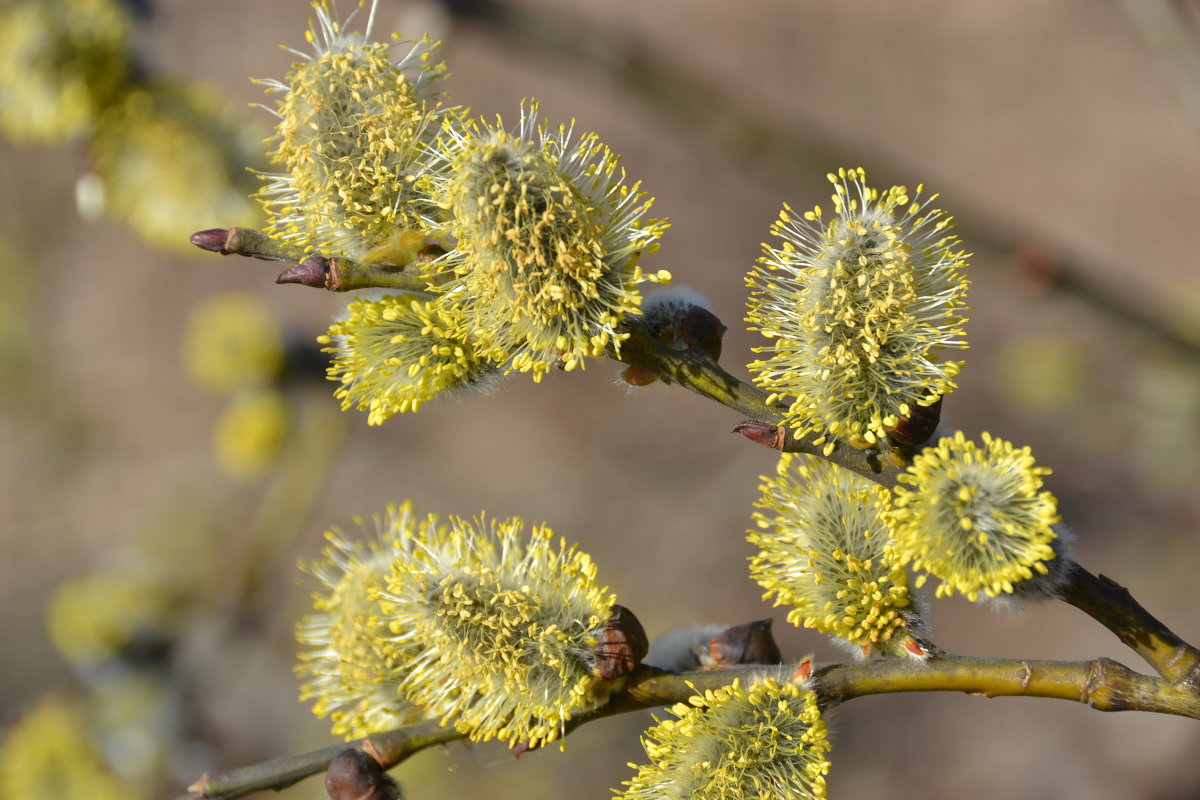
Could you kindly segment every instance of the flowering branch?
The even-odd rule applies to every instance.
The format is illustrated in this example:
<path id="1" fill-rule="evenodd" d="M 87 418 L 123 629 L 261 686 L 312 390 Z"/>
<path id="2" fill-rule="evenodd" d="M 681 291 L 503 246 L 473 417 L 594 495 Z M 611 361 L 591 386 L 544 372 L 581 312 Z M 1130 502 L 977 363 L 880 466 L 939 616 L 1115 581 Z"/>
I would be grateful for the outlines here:
<path id="1" fill-rule="evenodd" d="M 706 354 L 696 348 L 680 351 L 665 347 L 646 334 L 637 322 L 625 322 L 631 337 L 623 343 L 618 359 L 654 373 L 666 383 L 676 383 L 752 418 L 737 427 L 759 442 L 778 436 L 783 452 L 801 452 L 825 458 L 882 485 L 891 487 L 907 464 L 912 450 L 883 443 L 879 451 L 839 447 L 827 457 L 821 449 L 785 433 L 784 408 L 766 403 L 767 393 L 730 375 Z M 1168 681 L 1200 687 L 1200 651 L 1188 644 L 1140 605 L 1127 590 L 1105 576 L 1096 577 L 1077 563 L 1073 563 L 1057 596 L 1095 619 L 1155 668 Z"/>
<path id="2" fill-rule="evenodd" d="M 912 459 L 914 448 L 882 440 L 871 448 L 861 450 L 842 444 L 828 454 L 805 438 L 795 436 L 784 424 L 786 407 L 768 402 L 769 393 L 726 372 L 703 348 L 672 349 L 654 338 L 637 318 L 628 317 L 621 328 L 628 335 L 613 358 L 653 374 L 667 384 L 677 384 L 749 417 L 733 429 L 750 439 L 782 451 L 805 453 L 826 459 L 886 487 L 891 487 Z M 1200 686 L 1200 652 L 1177 636 L 1133 599 L 1129 592 L 1107 578 L 1095 576 L 1075 563 L 1067 572 L 1066 581 L 1058 596 L 1105 626 L 1169 680 Z M 408 290 L 425 283 L 403 272 L 404 268 L 310 254 L 272 239 L 258 231 L 242 228 L 205 230 L 192 236 L 193 243 L 206 250 L 295 264 L 279 276 L 279 282 L 292 282 L 333 291 L 372 287 Z M 417 258 L 432 259 L 443 251 L 434 244 L 421 250 Z"/>
<path id="3" fill-rule="evenodd" d="M 938 653 L 921 663 L 906 659 L 880 659 L 866 662 L 829 664 L 814 671 L 810 685 L 826 708 L 862 696 L 906 692 L 952 691 L 988 697 L 1013 696 L 1053 698 L 1079 702 L 1101 711 L 1145 711 L 1200 719 L 1200 694 L 1194 687 L 1140 674 L 1108 658 L 1082 662 L 1065 662 L 971 657 Z M 299 755 L 274 759 L 234 770 L 207 774 L 190 787 L 181 800 L 232 800 L 265 789 L 281 789 L 325 770 L 332 759 L 349 747 L 359 746 L 388 770 L 424 748 L 463 738 L 463 734 L 430 721 L 367 737 L 352 745 L 339 745 Z M 769 677 L 784 683 L 790 679 L 794 667 L 743 666 L 702 672 L 665 673 L 652 667 L 642 667 L 629 679 L 626 688 L 602 707 L 569 721 L 567 731 L 601 718 L 627 712 L 670 705 L 709 690 L 715 691 L 739 678 L 746 682 Z"/>
<path id="4" fill-rule="evenodd" d="M 826 456 L 819 447 L 781 427 L 787 408 L 766 402 L 769 393 L 728 373 L 709 355 L 696 347 L 682 351 L 670 349 L 654 339 L 636 319 L 626 318 L 621 330 L 629 335 L 614 358 L 622 362 L 646 370 L 667 383 L 679 385 L 745 415 L 749 419 L 733 429 L 751 439 L 784 452 L 797 452 L 820 456 L 884 486 L 891 487 L 911 456 L 911 450 L 882 442 L 874 449 L 862 450 L 841 446 Z M 293 264 L 278 276 L 277 283 L 292 283 L 338 292 L 367 288 L 380 288 L 419 293 L 428 287 L 424 280 L 405 273 L 406 265 L 372 264 L 347 258 L 322 256 L 280 242 L 257 230 L 233 227 L 196 232 L 191 238 L 193 244 L 207 251 Z M 438 245 L 428 245 L 417 253 L 418 261 L 432 261 L 444 252 Z"/>

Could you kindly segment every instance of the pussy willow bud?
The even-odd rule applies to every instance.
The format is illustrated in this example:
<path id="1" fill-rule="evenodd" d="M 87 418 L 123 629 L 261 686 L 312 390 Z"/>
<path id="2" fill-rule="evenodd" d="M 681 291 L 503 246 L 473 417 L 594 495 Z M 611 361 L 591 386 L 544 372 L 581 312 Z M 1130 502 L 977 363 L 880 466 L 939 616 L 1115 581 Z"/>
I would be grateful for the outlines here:
<path id="1" fill-rule="evenodd" d="M 643 627 L 634 614 L 623 606 L 614 605 L 610 616 L 598 638 L 594 653 L 599 676 L 603 679 L 609 680 L 631 674 L 644 659 L 649 649 L 649 642 Z"/>
<path id="2" fill-rule="evenodd" d="M 774 598 L 777 605 L 792 605 L 787 621 L 826 633 L 863 656 L 876 649 L 906 655 L 917 654 L 906 645 L 922 626 L 907 586 L 907 574 L 891 551 L 891 531 L 887 524 L 888 491 L 842 468 L 811 456 L 786 454 L 781 458 L 775 478 L 764 477 L 755 520 L 761 531 L 749 533 L 749 541 L 761 548 L 750 560 L 750 575 L 765 589 L 764 598 Z"/>
<path id="3" fill-rule="evenodd" d="M 659 800 L 663 798 L 688 798 L 692 800 L 749 800 L 753 798 L 795 798 L 799 800 L 822 800 L 826 797 L 827 753 L 830 744 L 815 693 L 794 683 L 780 684 L 768 678 L 743 689 L 738 681 L 720 689 L 695 696 L 668 709 L 678 719 L 664 721 L 648 730 L 642 742 L 651 763 L 643 765 L 617 796 L 623 800 Z"/>
<path id="4" fill-rule="evenodd" d="M 255 180 L 243 165 L 260 162 L 260 133 L 240 123 L 228 113 L 219 97 L 199 87 L 160 79 L 139 84 L 99 118 L 89 146 L 97 174 L 103 183 L 105 211 L 128 224 L 145 239 L 158 246 L 176 249 L 188 248 L 188 234 L 199 227 L 215 225 L 256 225 L 262 216 L 250 197 Z"/>
<path id="5" fill-rule="evenodd" d="M 1054 495 L 1041 489 L 1043 476 L 1051 470 L 1036 465 L 1028 447 L 1017 449 L 1011 443 L 982 434 L 982 446 L 966 439 L 960 430 L 951 438 L 944 438 L 915 457 L 895 488 L 891 519 L 896 538 L 895 553 L 904 561 L 939 578 L 938 597 L 960 592 L 974 602 L 981 593 L 989 597 L 1012 593 L 1022 581 L 1056 580 L 1048 563 L 1056 559 L 1054 525 L 1059 521 Z M 927 576 L 919 576 L 918 587 Z"/>
<path id="6" fill-rule="evenodd" d="M 283 392 L 271 387 L 256 387 L 239 391 L 231 397 L 215 423 L 212 437 L 213 449 L 218 465 L 226 475 L 236 480 L 251 481 L 261 477 L 276 463 L 285 446 L 293 424 L 292 411 Z"/>
<path id="7" fill-rule="evenodd" d="M 642 325 L 648 335 L 670 349 L 679 350 L 697 348 L 715 361 L 719 359 L 726 326 L 706 307 L 707 303 L 697 292 L 686 287 L 674 286 L 649 295 L 642 303 Z M 633 386 L 645 386 L 658 379 L 656 374 L 635 366 L 629 366 L 620 373 L 621 380 Z"/>
<path id="8" fill-rule="evenodd" d="M 428 152 L 443 117 L 452 112 L 442 107 L 438 96 L 425 90 L 445 72 L 431 61 L 436 44 L 425 40 L 410 44 L 398 62 L 391 59 L 395 43 L 369 42 L 370 29 L 361 34 L 345 31 L 326 1 L 314 3 L 317 21 L 307 34 L 313 55 L 302 54 L 283 81 L 263 80 L 268 91 L 282 95 L 277 107 L 277 144 L 273 157 L 285 171 L 264 174 L 259 198 L 270 216 L 267 232 L 296 245 L 313 248 L 325 255 L 398 264 L 411 261 L 439 210 L 427 190 Z"/>
<path id="9" fill-rule="evenodd" d="M 938 350 L 965 347 L 963 336 L 966 254 L 951 231 L 951 217 L 931 206 L 937 194 L 921 200 L 922 186 L 911 197 L 905 187 L 895 186 L 882 192 L 867 185 L 863 169 L 842 169 L 828 176 L 835 188 L 833 217 L 827 221 L 820 206 L 797 216 L 787 205 L 771 231 L 784 240 L 780 248 L 769 247 L 746 280 L 753 290 L 747 321 L 773 342 L 758 349 L 769 356 L 750 365 L 756 383 L 771 392 L 770 402 L 791 397 L 788 425 L 799 435 L 817 433 L 815 441 L 831 453 L 838 441 L 869 447 L 918 406 L 928 405 L 955 388 L 954 379 L 963 363 L 938 360 Z"/>
<path id="10" fill-rule="evenodd" d="M 276 284 L 297 284 L 317 288 L 326 288 L 328 284 L 329 268 L 329 259 L 322 256 L 312 256 L 282 270 L 276 279 Z"/>
<path id="11" fill-rule="evenodd" d="M 88 737 L 89 719 L 80 706 L 70 703 L 63 698 L 53 696 L 42 700 L 9 728 L 0 743 L 0 796 L 7 800 L 125 800 L 138 796 L 138 789 L 115 775 L 106 767 L 99 748 Z"/>
<path id="12" fill-rule="evenodd" d="M 450 219 L 440 232 L 457 242 L 440 263 L 458 276 L 448 289 L 459 290 L 467 335 L 479 340 L 491 359 L 508 364 L 505 369 L 531 373 L 537 381 L 554 365 L 570 370 L 614 348 L 629 334 L 617 332 L 623 317 L 640 309 L 639 283 L 670 278 L 666 273 L 646 276 L 637 264 L 643 251 L 651 251 L 667 226 L 663 221 L 644 218 L 652 202 L 636 185 L 626 185 L 616 156 L 591 133 L 576 138 L 564 125 L 554 129 L 539 120 L 537 104 L 522 107 L 520 121 L 511 133 L 498 124 L 446 126 L 434 175 Z"/>
<path id="13" fill-rule="evenodd" d="M 53 143 L 89 132 L 102 110 L 118 96 L 131 71 L 130 40 L 131 22 L 118 0 L 13 0 L 4 4 L 4 21 L 0 28 L 0 130 L 15 141 Z"/>
<path id="14" fill-rule="evenodd" d="M 182 360 L 192 379 L 204 389 L 220 395 L 230 395 L 239 390 L 270 385 L 281 373 L 285 366 L 283 334 L 277 322 L 259 298 L 247 293 L 235 292 L 216 295 L 205 300 L 194 308 L 187 321 L 182 348 Z"/>
<path id="15" fill-rule="evenodd" d="M 726 630 L 725 625 L 701 624 L 674 628 L 653 640 L 645 663 L 666 671 L 683 672 L 701 669 L 713 662 L 709 649 L 712 639 Z"/>
<path id="16" fill-rule="evenodd" d="M 782 663 L 782 655 L 771 631 L 772 620 L 765 619 L 729 628 L 710 640 L 708 650 L 712 663 L 711 668 L 721 668 L 745 664 L 756 664 L 773 665 Z"/>
<path id="17" fill-rule="evenodd" d="M 395 414 L 416 412 L 423 404 L 439 396 L 458 391 L 488 391 L 498 368 L 478 353 L 474 345 L 463 336 L 461 311 L 450 296 L 425 297 L 413 294 L 357 299 L 349 304 L 346 318 L 333 322 L 328 333 L 318 339 L 334 357 L 328 376 L 341 384 L 334 395 L 342 401 L 342 409 L 368 410 L 368 424 L 379 425 Z"/>
<path id="18" fill-rule="evenodd" d="M 525 534 L 525 523 L 517 518 L 500 521 L 484 518 L 471 521 L 454 518 L 448 526 L 428 531 L 410 553 L 394 562 L 383 604 L 394 644 L 404 651 L 399 690 L 432 717 L 450 723 L 474 741 L 498 739 L 511 746 L 540 747 L 561 737 L 565 723 L 573 714 L 596 705 L 600 672 L 595 653 L 616 600 L 595 578 L 596 569 L 589 556 L 555 539 L 551 530 L 538 525 Z"/>
<path id="19" fill-rule="evenodd" d="M 898 444 L 911 447 L 922 445 L 935 433 L 940 421 L 942 402 L 941 397 L 934 403 L 926 406 L 918 405 L 911 407 L 909 414 L 898 417 L 894 424 L 883 426 L 890 439 Z"/>
<path id="20" fill-rule="evenodd" d="M 392 641 L 379 596 L 396 561 L 407 558 L 414 542 L 438 526 L 435 517 L 421 518 L 408 503 L 387 509 L 384 515 L 375 519 L 376 536 L 366 541 L 350 540 L 336 529 L 326 535 L 330 542 L 319 559 L 304 567 L 319 582 L 313 594 L 315 612 L 304 618 L 295 629 L 298 641 L 309 648 L 301 653 L 296 672 L 302 678 L 301 699 L 314 699 L 314 714 L 333 719 L 333 733 L 351 740 L 388 730 L 422 718 L 416 707 L 399 692 L 401 662 L 407 653 Z"/>

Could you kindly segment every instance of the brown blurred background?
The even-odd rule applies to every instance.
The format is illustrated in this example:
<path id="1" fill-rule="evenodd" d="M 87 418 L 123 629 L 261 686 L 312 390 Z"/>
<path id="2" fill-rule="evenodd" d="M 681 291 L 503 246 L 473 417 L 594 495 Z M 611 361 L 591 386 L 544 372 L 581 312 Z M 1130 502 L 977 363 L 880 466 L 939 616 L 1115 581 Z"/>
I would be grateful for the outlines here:
<path id="1" fill-rule="evenodd" d="M 756 340 L 742 329 L 744 278 L 784 200 L 799 208 L 828 203 L 827 170 L 862 164 L 873 182 L 924 183 L 958 219 L 973 260 L 969 361 L 944 416 L 972 436 L 983 430 L 1032 447 L 1077 536 L 1077 560 L 1116 579 L 1185 639 L 1200 643 L 1196 572 L 1200 562 L 1200 367 L 1196 358 L 1077 296 L 1030 278 L 1074 270 L 1119 301 L 1200 346 L 1200 280 L 1193 241 L 1200 196 L 1200 123 L 1197 13 L 1186 4 L 1057 0 L 889 3 L 520 0 L 560 50 L 551 53 L 481 18 L 453 17 L 436 4 L 380 0 L 376 38 L 393 30 L 444 39 L 453 99 L 486 116 L 514 117 L 521 98 L 538 97 L 546 117 L 600 133 L 673 223 L 660 252 L 645 264 L 701 291 L 729 327 L 723 364 L 742 377 Z M 790 628 L 746 576 L 746 531 L 759 475 L 773 469 L 774 454 L 728 433 L 737 416 L 685 391 L 659 385 L 627 392 L 606 362 L 542 382 L 511 376 L 493 397 L 450 400 L 371 429 L 358 412 L 315 424 L 346 425 L 344 443 L 317 488 L 270 507 L 271 478 L 236 484 L 217 471 L 209 440 L 222 403 L 190 382 L 179 360 L 184 323 L 198 301 L 236 288 L 258 295 L 298 340 L 315 338 L 346 298 L 273 282 L 273 265 L 211 254 L 153 251 L 116 222 L 82 223 L 73 208 L 80 155 L 69 147 L 18 148 L 0 141 L 0 213 L 7 341 L 0 418 L 0 727 L 12 722 L 41 693 L 76 680 L 45 634 L 45 604 L 59 581 L 103 567 L 134 546 L 202 568 L 205 578 L 189 589 L 179 648 L 202 747 L 178 755 L 180 776 L 160 794 L 174 797 L 201 772 L 333 744 L 327 726 L 296 701 L 292 626 L 309 604 L 294 564 L 320 550 L 322 531 L 406 498 L 436 513 L 515 515 L 544 522 L 595 556 L 602 577 L 654 636 L 682 623 L 738 623 L 771 615 L 788 656 L 843 657 L 821 637 Z M 1143 714 L 1101 715 L 1078 704 L 944 695 L 863 698 L 835 712 L 830 795 L 839 798 L 1200 798 L 1200 724 Z M 513 760 L 502 748 L 453 746 L 424 753 L 395 770 L 411 798 L 605 798 L 643 757 L 637 738 L 649 714 L 586 725 L 567 746 Z M 161 0 L 141 39 L 147 62 L 167 73 L 212 84 L 239 106 L 263 98 L 246 77 L 282 77 L 293 57 L 276 45 L 301 47 L 309 9 L 301 0 Z M 1079 660 L 1109 655 L 1139 670 L 1145 666 L 1082 613 L 1056 603 L 1003 614 L 956 599 L 932 604 L 933 640 L 965 654 Z M 333 405 L 332 386 L 298 390 L 310 419 Z M 317 779 L 287 790 L 286 797 L 321 797 Z M 264 507 L 287 522 L 264 534 Z M 243 118 L 268 130 L 268 114 L 245 109 Z M 645 74 L 698 82 L 646 85 Z"/>

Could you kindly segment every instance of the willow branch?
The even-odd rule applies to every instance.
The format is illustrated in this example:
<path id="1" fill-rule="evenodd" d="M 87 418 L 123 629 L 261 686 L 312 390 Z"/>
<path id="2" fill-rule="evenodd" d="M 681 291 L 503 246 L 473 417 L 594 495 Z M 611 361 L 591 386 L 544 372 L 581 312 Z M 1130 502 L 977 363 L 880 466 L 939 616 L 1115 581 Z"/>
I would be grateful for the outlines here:
<path id="1" fill-rule="evenodd" d="M 906 659 L 885 659 L 861 663 L 830 664 L 814 672 L 810 683 L 825 709 L 858 697 L 888 693 L 949 691 L 989 697 L 1012 696 L 1052 698 L 1082 703 L 1099 711 L 1144 711 L 1200 719 L 1200 694 L 1192 687 L 1137 673 L 1111 659 L 1075 662 L 983 658 L 938 654 L 923 662 Z M 361 747 L 387 770 L 427 747 L 464 738 L 461 733 L 431 721 L 369 737 L 353 744 L 333 746 L 305 754 L 280 758 L 225 772 L 206 774 L 179 800 L 233 800 L 255 791 L 284 788 L 326 769 L 332 758 L 349 747 Z M 747 682 L 768 677 L 787 682 L 795 667 L 744 667 L 676 674 L 643 666 L 630 678 L 626 687 L 602 707 L 572 720 L 566 732 L 593 721 L 617 714 L 683 702 L 695 694 L 725 686 L 737 679 Z"/>
<path id="2" fill-rule="evenodd" d="M 179 800 L 193 800 L 198 797 L 207 800 L 232 800 L 257 791 L 283 789 L 315 774 L 323 772 L 334 757 L 349 747 L 359 746 L 389 768 L 422 749 L 463 738 L 455 729 L 440 726 L 435 722 L 425 722 L 366 738 L 353 745 L 340 744 L 303 754 L 272 759 L 248 766 L 224 772 L 208 773 L 189 787 L 186 794 Z"/>
<path id="3" fill-rule="evenodd" d="M 1200 652 L 1175 634 L 1137 602 L 1125 588 L 1106 576 L 1096 576 L 1077 564 L 1073 564 L 1068 574 L 1066 583 L 1058 593 L 1062 599 L 1090 616 L 1112 632 L 1125 644 L 1147 661 L 1168 681 L 1188 686 L 1194 691 L 1200 691 Z"/>

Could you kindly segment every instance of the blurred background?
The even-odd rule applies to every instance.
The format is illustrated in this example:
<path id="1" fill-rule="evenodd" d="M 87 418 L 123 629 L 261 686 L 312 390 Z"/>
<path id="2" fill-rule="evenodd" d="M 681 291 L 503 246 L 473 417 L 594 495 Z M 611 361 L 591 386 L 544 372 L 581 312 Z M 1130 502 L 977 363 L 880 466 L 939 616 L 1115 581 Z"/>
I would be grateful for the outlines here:
<path id="1" fill-rule="evenodd" d="M 44 137 L 12 123 L 0 138 L 0 725 L 0 759 L 62 773 L 39 797 L 104 796 L 177 798 L 202 773 L 336 743 L 296 696 L 294 623 L 310 606 L 295 563 L 317 556 L 324 531 L 408 498 L 423 511 L 542 520 L 595 557 L 602 577 L 655 637 L 678 625 L 773 618 L 786 657 L 843 658 L 823 637 L 791 628 L 747 577 L 745 536 L 760 474 L 774 470 L 774 453 L 728 433 L 737 415 L 676 387 L 625 388 L 611 362 L 534 383 L 512 375 L 493 396 L 446 401 L 368 429 L 365 414 L 338 412 L 313 342 L 347 298 L 274 282 L 277 265 L 189 250 L 187 234 L 201 228 L 254 223 L 254 208 L 240 205 L 243 163 L 262 165 L 271 116 L 246 104 L 266 101 L 248 77 L 281 78 L 303 44 L 310 8 L 300 0 L 146 0 L 129 30 L 139 79 L 171 84 L 95 124 Z M 511 5 L 380 0 L 374 33 L 442 38 L 453 99 L 484 116 L 514 118 L 522 98 L 537 97 L 547 118 L 596 131 L 673 222 L 660 252 L 644 264 L 702 292 L 729 328 L 722 363 L 742 378 L 756 340 L 742 329 L 748 272 L 781 205 L 828 204 L 828 170 L 862 165 L 873 185 L 923 183 L 957 219 L 972 259 L 968 363 L 943 413 L 950 425 L 1031 445 L 1077 537 L 1077 560 L 1116 579 L 1187 641 L 1200 642 L 1196 576 L 1200 554 L 1200 283 L 1193 229 L 1200 202 L 1200 10 L 1183 0 L 936 2 L 514 0 Z M 1100 715 L 1078 704 L 944 694 L 861 698 L 833 714 L 832 798 L 1200 798 L 1200 724 L 1145 714 Z M 585 725 L 566 747 L 513 758 L 500 747 L 455 745 L 422 753 L 394 770 L 411 798 L 606 798 L 644 757 L 637 739 L 650 713 Z M 1077 660 L 1106 656 L 1148 670 L 1082 612 L 1058 603 L 1002 613 L 955 598 L 931 604 L 934 641 L 961 654 Z M 10 94 L 39 77 L 12 55 L 30 3 L 0 2 L 0 72 Z M 209 358 L 206 339 L 235 342 L 245 375 Z M 209 124 L 225 149 L 205 162 L 188 135 Z M 45 0 L 61 19 L 86 19 L 96 2 Z M 323 797 L 319 777 L 286 790 L 285 798 Z"/>

